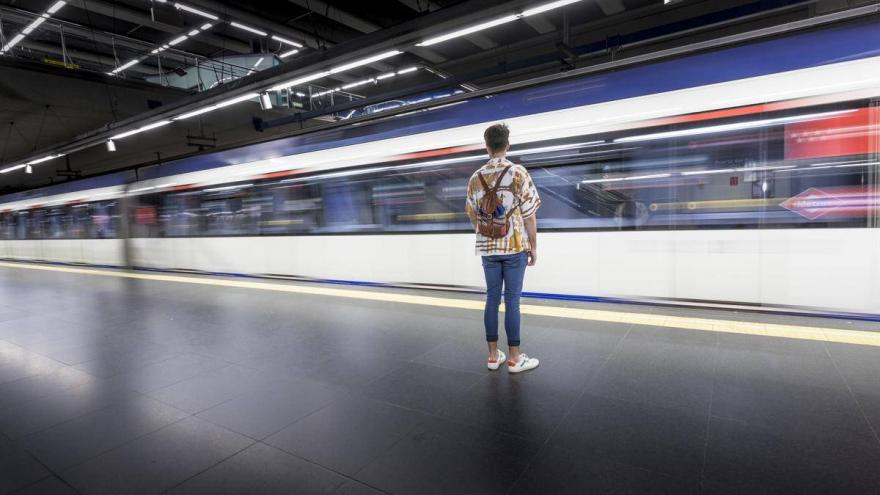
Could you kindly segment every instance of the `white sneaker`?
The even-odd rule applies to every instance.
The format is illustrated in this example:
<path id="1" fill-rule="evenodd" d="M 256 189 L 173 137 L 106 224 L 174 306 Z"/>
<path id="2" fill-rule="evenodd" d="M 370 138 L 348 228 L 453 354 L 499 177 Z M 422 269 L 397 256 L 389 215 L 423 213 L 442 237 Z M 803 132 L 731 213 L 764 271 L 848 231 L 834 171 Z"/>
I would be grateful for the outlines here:
<path id="1" fill-rule="evenodd" d="M 506 359 L 506 355 L 499 349 L 497 351 L 497 355 L 495 360 L 489 359 L 487 363 L 488 370 L 497 370 Z"/>
<path id="2" fill-rule="evenodd" d="M 508 373 L 518 373 L 530 370 L 538 367 L 540 363 L 537 358 L 531 358 L 524 353 L 519 354 L 519 359 L 517 363 L 513 364 L 508 363 Z"/>

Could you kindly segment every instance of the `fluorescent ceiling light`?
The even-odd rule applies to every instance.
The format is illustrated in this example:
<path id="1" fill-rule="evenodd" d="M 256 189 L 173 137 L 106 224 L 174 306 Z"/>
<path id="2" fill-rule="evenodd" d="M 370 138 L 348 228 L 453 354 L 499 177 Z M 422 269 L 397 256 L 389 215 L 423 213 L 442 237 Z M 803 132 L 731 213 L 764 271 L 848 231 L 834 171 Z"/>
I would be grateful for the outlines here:
<path id="1" fill-rule="evenodd" d="M 173 118 L 173 120 L 181 120 L 206 113 L 207 113 L 217 108 L 215 105 L 206 107 L 197 110 L 182 114 Z"/>
<path id="2" fill-rule="evenodd" d="M 0 174 L 4 174 L 7 173 L 24 168 L 28 165 L 24 164 L 21 164 L 14 166 L 10 167 L 0 170 Z"/>
<path id="3" fill-rule="evenodd" d="M 432 38 L 426 39 L 415 46 L 429 46 L 452 39 L 464 36 L 500 25 L 512 22 L 518 19 L 538 14 L 581 1 L 582 0 L 558 0 L 523 11 L 522 13 L 510 15 L 475 25 Z"/>
<path id="4" fill-rule="evenodd" d="M 469 34 L 514 21 L 520 18 L 520 14 L 506 16 L 498 19 L 497 19 L 472 26 L 439 36 L 425 40 L 417 44 L 416 46 L 430 46 L 436 44 L 455 38 L 461 37 Z"/>
<path id="5" fill-rule="evenodd" d="M 370 78 L 368 79 L 367 79 L 348 84 L 341 87 L 342 90 L 345 90 L 365 85 L 376 81 L 376 79 Z"/>
<path id="6" fill-rule="evenodd" d="M 160 127 L 171 123 L 171 120 L 166 120 L 162 121 L 159 121 L 139 128 L 116 135 L 111 137 L 110 139 L 116 140 L 120 139 L 142 132 Z"/>
<path id="7" fill-rule="evenodd" d="M 199 28 L 203 31 L 205 31 L 213 27 L 213 25 L 209 23 L 205 23 Z"/>
<path id="8" fill-rule="evenodd" d="M 614 143 L 621 143 L 652 140 L 726 132 L 781 124 L 795 122 L 818 119 L 854 112 L 857 110 L 844 110 L 788 117 L 773 118 L 747 122 L 743 122 L 672 131 L 661 132 L 635 136 L 631 136 L 615 139 Z"/>
<path id="9" fill-rule="evenodd" d="M 40 16 L 26 27 L 22 32 L 22 34 L 27 35 L 29 34 L 40 25 L 48 19 L 44 16 Z"/>
<path id="10" fill-rule="evenodd" d="M 22 30 L 22 32 L 16 35 L 1 48 L 0 49 L 0 54 L 4 54 L 24 39 L 25 37 L 59 10 L 66 4 L 66 1 L 59 1 L 54 4 L 44 13 L 38 17 Z"/>
<path id="11" fill-rule="evenodd" d="M 322 72 L 316 73 L 288 81 L 270 88 L 269 90 L 276 91 L 289 88 L 295 86 L 316 80 L 326 76 L 331 73 L 328 71 L 324 71 Z"/>
<path id="12" fill-rule="evenodd" d="M 188 38 L 189 37 L 185 35 L 179 36 L 181 37 L 176 38 L 168 43 L 168 45 L 173 46 L 182 42 Z"/>
<path id="13" fill-rule="evenodd" d="M 206 113 L 214 110 L 259 97 L 259 93 L 248 93 L 217 104 L 212 105 L 174 117 L 173 120 L 181 120 Z"/>
<path id="14" fill-rule="evenodd" d="M 57 158 L 64 156 L 64 154 L 54 154 L 56 155 L 51 155 L 30 161 L 25 164 L 27 165 L 32 165 L 41 163 Z"/>
<path id="15" fill-rule="evenodd" d="M 528 9 L 522 12 L 521 17 L 527 17 L 533 15 L 538 14 L 561 7 L 581 1 L 582 0 L 560 0 L 548 3 L 534 8 Z"/>
<path id="16" fill-rule="evenodd" d="M 114 74 L 118 74 L 117 73 L 125 70 L 139 63 L 139 59 L 135 59 L 130 61 L 123 65 L 115 69 L 110 73 Z"/>
<path id="17" fill-rule="evenodd" d="M 178 9 L 183 10 L 200 16 L 214 20 L 220 19 L 217 16 L 201 10 L 177 2 L 173 5 Z"/>
<path id="18" fill-rule="evenodd" d="M 22 40 L 24 39 L 25 35 L 20 33 L 14 37 L 5 45 L 0 49 L 0 53 L 5 53 L 16 45 Z"/>
<path id="19" fill-rule="evenodd" d="M 393 77 L 397 74 L 392 72 L 393 73 L 388 73 L 380 75 L 376 77 L 377 80 L 381 80 Z"/>
<path id="20" fill-rule="evenodd" d="M 239 29 L 253 33 L 262 36 L 267 36 L 267 33 L 258 29 L 254 28 L 232 21 L 231 20 L 230 25 Z"/>
<path id="21" fill-rule="evenodd" d="M 358 60 L 339 66 L 330 69 L 328 74 L 334 74 L 380 61 L 400 54 L 404 52 L 397 50 L 391 50 L 385 52 Z"/>
<path id="22" fill-rule="evenodd" d="M 408 68 L 399 70 L 397 73 L 399 75 L 409 73 L 418 70 L 418 67 L 410 67 Z"/>
<path id="23" fill-rule="evenodd" d="M 272 39 L 276 41 L 300 48 L 304 47 L 303 46 L 302 44 L 285 38 L 280 37 L 276 35 L 272 35 L 271 38 Z"/>
<path id="24" fill-rule="evenodd" d="M 198 29 L 194 29 L 188 33 L 187 32 L 188 36 L 194 36 L 198 34 L 199 32 L 199 30 Z"/>
<path id="25" fill-rule="evenodd" d="M 57 2 L 48 9 L 46 13 L 50 15 L 54 14 L 63 7 L 66 3 L 67 2 L 62 0 Z"/>
<path id="26" fill-rule="evenodd" d="M 292 50 L 282 53 L 278 56 L 281 58 L 285 58 L 289 56 L 293 55 L 299 52 L 299 49 L 292 49 Z"/>
<path id="27" fill-rule="evenodd" d="M 214 105 L 218 108 L 229 106 L 240 102 L 249 100 L 260 97 L 258 93 L 248 93 Z"/>

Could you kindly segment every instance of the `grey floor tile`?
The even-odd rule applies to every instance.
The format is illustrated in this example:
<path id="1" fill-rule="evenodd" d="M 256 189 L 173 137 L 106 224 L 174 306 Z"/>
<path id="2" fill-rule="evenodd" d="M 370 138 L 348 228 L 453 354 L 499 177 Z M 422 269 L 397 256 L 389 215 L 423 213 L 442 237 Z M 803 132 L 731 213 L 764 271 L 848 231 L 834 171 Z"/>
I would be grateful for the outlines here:
<path id="1" fill-rule="evenodd" d="M 198 414 L 199 417 L 255 439 L 262 439 L 280 430 L 298 420 L 320 409 L 331 402 L 342 397 L 344 393 L 339 389 L 312 380 L 292 378 L 288 380 L 280 380 L 252 393 L 234 398 Z"/>
<path id="2" fill-rule="evenodd" d="M 127 373 L 152 364 L 162 362 L 186 353 L 179 352 L 168 347 L 152 343 L 142 347 L 125 352 L 103 354 L 95 359 L 74 365 L 74 368 L 84 371 L 96 377 L 107 378 L 117 375 Z"/>
<path id="3" fill-rule="evenodd" d="M 381 495 L 387 493 L 355 481 L 348 481 L 332 492 L 333 495 Z"/>
<path id="4" fill-rule="evenodd" d="M 688 479 L 675 478 L 646 469 L 609 461 L 600 454 L 588 451 L 574 452 L 544 448 L 531 463 L 526 471 L 519 479 L 511 492 L 519 494 L 531 494 L 578 495 L 592 493 L 646 495 L 653 494 L 662 495 L 696 494 L 700 493 L 699 475 Z"/>
<path id="5" fill-rule="evenodd" d="M 252 444 L 252 440 L 194 417 L 190 417 L 114 449 L 62 473 L 63 477 L 81 492 L 92 494 L 152 494 L 167 490 L 211 467 Z"/>
<path id="6" fill-rule="evenodd" d="M 258 442 L 245 450 L 190 479 L 169 492 L 176 494 L 235 494 L 248 493 L 271 494 L 328 494 L 343 483 L 346 479 L 326 469 L 293 456 L 282 451 Z"/>
<path id="7" fill-rule="evenodd" d="M 466 391 L 464 395 L 449 403 L 440 411 L 441 415 L 460 422 L 475 424 L 541 443 L 545 441 L 561 423 L 565 414 L 581 393 L 559 388 L 550 388 L 538 383 L 521 380 L 527 374 L 537 374 L 545 371 L 540 368 L 521 375 L 511 375 L 504 371 L 489 373 Z"/>
<path id="8" fill-rule="evenodd" d="M 91 458 L 170 424 L 184 419 L 188 414 L 156 401 L 145 397 L 138 397 L 131 400 L 86 414 L 21 439 L 29 451 L 54 471 L 58 472 L 84 462 Z"/>
<path id="9" fill-rule="evenodd" d="M 331 404 L 296 422 L 264 440 L 264 442 L 347 475 L 353 475 L 391 447 L 418 424 L 423 418 L 422 414 L 370 399 L 347 398 Z"/>
<path id="10" fill-rule="evenodd" d="M 13 492 L 14 495 L 79 495 L 77 491 L 56 476 L 50 476 L 35 483 L 31 484 L 20 490 Z"/>
<path id="11" fill-rule="evenodd" d="M 68 366 L 57 367 L 50 365 L 46 370 L 46 372 L 0 384 L 0 410 L 24 404 L 31 401 L 56 394 L 97 381 L 94 377 L 84 372 Z"/>
<path id="12" fill-rule="evenodd" d="M 177 355 L 169 359 L 149 364 L 127 372 L 114 375 L 108 379 L 122 386 L 144 393 L 155 391 L 196 376 L 204 372 L 221 368 L 229 365 L 229 363 L 215 358 L 189 353 Z"/>
<path id="13" fill-rule="evenodd" d="M 47 396 L 15 406 L 0 411 L 0 431 L 13 438 L 21 438 L 110 405 L 128 400 L 138 395 L 135 391 L 106 382 L 97 380 L 85 385 Z"/>
<path id="14" fill-rule="evenodd" d="M 719 417 L 742 420 L 753 424 L 774 427 L 793 423 L 798 424 L 810 424 L 816 427 L 855 428 L 860 431 L 864 429 L 865 423 L 856 400 L 844 386 L 835 389 L 811 386 L 807 380 L 803 383 L 784 383 L 761 378 L 743 379 L 727 379 L 719 374 L 714 391 L 712 414 Z"/>
<path id="15" fill-rule="evenodd" d="M 200 412 L 239 396 L 251 393 L 267 385 L 271 380 L 267 374 L 248 368 L 236 365 L 230 365 L 225 367 L 208 371 L 169 386 L 148 393 L 149 396 L 192 414 Z"/>
<path id="16" fill-rule="evenodd" d="M 0 434 L 0 475 L 0 493 L 8 493 L 25 487 L 50 475 L 50 472 L 18 443 L 12 441 Z"/>
<path id="17" fill-rule="evenodd" d="M 837 493 L 858 494 L 880 493 L 880 473 L 876 468 L 880 460 L 880 446 L 872 436 L 853 433 L 847 430 L 796 427 L 780 428 L 767 428 L 736 421 L 713 418 L 710 425 L 705 470 L 705 480 L 738 489 L 741 494 L 759 490 L 763 486 L 773 487 L 784 493 Z"/>
<path id="18" fill-rule="evenodd" d="M 27 350 L 14 344 L 4 341 L 0 341 L 0 386 L 9 382 L 38 375 L 43 375 L 51 373 L 64 367 L 65 365 L 49 358 Z M 4 407 L 0 404 L 0 408 Z"/>
<path id="19" fill-rule="evenodd" d="M 364 395 L 405 407 L 431 413 L 437 413 L 445 408 L 449 402 L 460 400 L 465 396 L 469 387 L 477 383 L 482 378 L 481 374 L 442 368 L 414 363 L 410 363 L 368 384 L 361 390 Z"/>
<path id="20" fill-rule="evenodd" d="M 698 412 L 707 412 L 712 397 L 714 360 L 716 348 L 714 342 L 696 340 L 692 337 L 675 344 L 666 339 L 644 338 L 633 334 L 627 337 L 587 387 L 590 392 L 612 398 L 650 403 L 665 407 L 678 407 Z M 654 327 L 645 327 L 653 335 Z M 665 334 L 668 329 L 655 330 Z"/>
<path id="21" fill-rule="evenodd" d="M 451 493 L 506 494 L 513 482 L 525 468 L 537 449 L 536 445 L 504 434 L 437 419 L 429 419 L 409 433 L 388 451 L 356 475 L 356 479 L 387 492 L 394 493 L 445 494 Z"/>
<path id="22" fill-rule="evenodd" d="M 547 443 L 548 447 L 575 452 L 589 452 L 607 459 L 681 479 L 694 479 L 699 476 L 702 466 L 708 418 L 707 412 L 668 408 L 646 403 L 625 401 L 587 394 L 581 398 Z"/>

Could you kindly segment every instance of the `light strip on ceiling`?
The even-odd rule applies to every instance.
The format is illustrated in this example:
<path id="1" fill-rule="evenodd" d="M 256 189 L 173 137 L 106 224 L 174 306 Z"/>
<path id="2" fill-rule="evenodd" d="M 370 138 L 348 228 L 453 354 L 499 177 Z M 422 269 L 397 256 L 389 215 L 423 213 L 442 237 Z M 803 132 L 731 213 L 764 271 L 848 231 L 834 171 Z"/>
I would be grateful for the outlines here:
<path id="1" fill-rule="evenodd" d="M 285 58 L 289 56 L 293 55 L 299 52 L 301 50 L 297 49 L 292 49 L 292 50 L 282 53 L 279 56 L 279 58 Z"/>
<path id="2" fill-rule="evenodd" d="M 416 46 L 429 46 L 443 42 L 452 39 L 457 38 L 488 29 L 496 26 L 509 23 L 521 18 L 542 13 L 571 4 L 578 2 L 583 0 L 558 0 L 529 9 L 517 14 L 510 15 L 478 24 L 442 35 L 427 39 L 417 44 Z"/>
<path id="3" fill-rule="evenodd" d="M 533 15 L 539 14 L 544 12 L 572 4 L 578 2 L 582 0 L 557 0 L 559 1 L 552 2 L 545 4 L 523 11 L 521 15 L 523 17 L 527 17 Z"/>
<path id="4" fill-rule="evenodd" d="M 209 13 L 186 5 L 178 2 L 177 1 L 174 5 L 177 9 L 182 10 L 213 20 L 219 20 L 219 17 L 215 15 Z"/>
<path id="5" fill-rule="evenodd" d="M 278 91 L 309 82 L 319 79 L 326 76 L 331 73 L 328 71 L 321 72 L 312 74 L 288 81 L 284 83 L 269 88 L 270 91 Z"/>
<path id="6" fill-rule="evenodd" d="M 391 50 L 368 57 L 335 67 L 328 70 L 329 74 L 334 74 L 352 69 L 390 58 L 403 53 L 401 50 Z"/>
<path id="7" fill-rule="evenodd" d="M 261 36 L 267 36 L 267 33 L 258 29 L 254 28 L 232 21 L 229 24 L 234 27 Z"/>
<path id="8" fill-rule="evenodd" d="M 151 124 L 113 136 L 109 139 L 118 140 L 136 134 L 153 129 L 172 123 L 170 120 L 163 120 Z"/>
<path id="9" fill-rule="evenodd" d="M 4 174 L 7 173 L 24 168 L 28 165 L 26 164 L 21 164 L 9 167 L 8 167 L 4 169 L 0 170 L 0 174 Z"/>
<path id="10" fill-rule="evenodd" d="M 63 152 L 58 154 L 50 155 L 36 159 L 10 167 L 0 170 L 3 174 L 41 163 L 61 157 L 66 155 Z"/>
<path id="11" fill-rule="evenodd" d="M 134 59 L 119 67 L 110 72 L 109 74 L 113 75 L 125 70 L 139 63 L 141 61 L 138 59 Z"/>
<path id="12" fill-rule="evenodd" d="M 429 46 L 443 42 L 452 39 L 460 37 L 514 21 L 520 18 L 522 16 L 518 14 L 514 15 L 510 15 L 497 19 L 479 24 L 455 31 L 439 36 L 425 40 L 417 44 L 416 46 Z"/>
<path id="13" fill-rule="evenodd" d="M 287 44 L 298 48 L 303 48 L 303 44 L 284 38 L 280 37 L 276 35 L 272 35 L 271 38 L 272 39 L 281 43 Z"/>
<path id="14" fill-rule="evenodd" d="M 258 93 L 249 93 L 225 101 L 217 104 L 212 105 L 183 114 L 173 118 L 172 120 L 182 120 L 199 115 L 210 112 L 214 110 L 235 104 L 244 101 L 260 97 Z"/>
<path id="15" fill-rule="evenodd" d="M 21 33 L 17 34 L 0 49 L 0 55 L 5 54 L 21 41 L 29 34 L 44 22 L 66 5 L 66 0 L 62 0 L 55 3 L 45 12 L 38 17 L 24 28 Z"/>

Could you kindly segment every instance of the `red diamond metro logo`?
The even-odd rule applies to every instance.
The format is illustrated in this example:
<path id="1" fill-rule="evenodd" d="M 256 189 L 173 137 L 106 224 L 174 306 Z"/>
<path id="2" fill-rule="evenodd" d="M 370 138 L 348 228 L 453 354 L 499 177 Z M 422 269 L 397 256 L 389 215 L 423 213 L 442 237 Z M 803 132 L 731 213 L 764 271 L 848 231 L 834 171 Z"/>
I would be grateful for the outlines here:
<path id="1" fill-rule="evenodd" d="M 809 188 L 801 193 L 788 199 L 779 205 L 810 220 L 814 220 L 833 211 L 840 206 L 841 199 L 834 196 L 818 188 Z"/>

